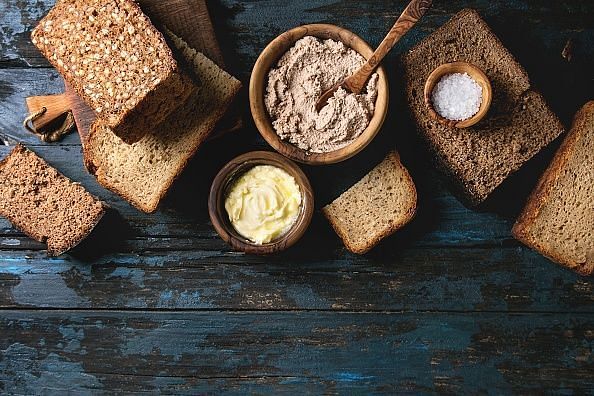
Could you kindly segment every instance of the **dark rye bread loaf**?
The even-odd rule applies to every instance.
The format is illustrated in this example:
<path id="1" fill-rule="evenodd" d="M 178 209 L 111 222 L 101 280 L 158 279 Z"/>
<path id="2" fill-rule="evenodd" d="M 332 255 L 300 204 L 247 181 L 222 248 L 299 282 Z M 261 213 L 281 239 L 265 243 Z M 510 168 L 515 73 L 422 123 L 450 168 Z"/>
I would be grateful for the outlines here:
<path id="1" fill-rule="evenodd" d="M 189 76 L 181 71 L 162 34 L 153 26 L 148 18 L 133 0 L 59 0 L 32 32 L 32 41 L 64 78 L 96 113 L 98 117 L 125 141 L 129 143 L 139 140 L 148 129 L 161 122 L 188 98 L 194 87 Z"/>
<path id="2" fill-rule="evenodd" d="M 423 138 L 428 144 L 440 167 L 453 183 L 456 194 L 469 205 L 478 205 L 511 174 L 563 132 L 563 126 L 547 105 L 540 94 L 532 90 L 527 74 L 474 10 L 466 9 L 458 13 L 449 21 L 404 55 L 402 59 L 405 73 L 407 99 L 414 119 Z M 432 119 L 424 103 L 423 90 L 428 75 L 441 64 L 455 61 L 465 61 L 476 65 L 484 71 L 492 84 L 494 97 L 490 110 L 484 119 L 473 127 L 462 129 L 448 127 Z"/>
<path id="3" fill-rule="evenodd" d="M 390 235 L 408 223 L 413 217 L 416 211 L 417 203 L 417 195 L 414 183 L 407 170 L 401 163 L 398 154 L 392 150 L 385 159 L 360 180 L 328 205 L 324 207 L 322 211 L 344 243 L 348 250 L 357 254 L 364 254 L 374 247 L 384 238 Z"/>
<path id="4" fill-rule="evenodd" d="M 548 168 L 542 176 L 537 186 L 530 196 L 524 209 L 514 226 L 512 232 L 514 237 L 556 262 L 584 275 L 592 275 L 594 271 L 594 101 L 590 101 L 576 114 L 572 127 Z"/>
<path id="5" fill-rule="evenodd" d="M 156 128 L 150 129 L 141 140 L 131 145 L 125 144 L 106 126 L 98 122 L 92 124 L 84 149 L 85 164 L 91 173 L 95 175 L 100 184 L 121 196 L 137 208 L 148 213 L 154 212 L 161 201 L 193 155 L 224 114 L 241 87 L 241 83 L 201 53 L 189 47 L 183 40 L 171 34 L 173 44 L 190 66 L 200 83 L 200 89 L 195 92 L 188 101 Z"/>
<path id="6" fill-rule="evenodd" d="M 16 227 L 35 240 L 47 243 L 48 254 L 55 256 L 59 255 L 74 247 L 90 233 L 105 213 L 104 205 L 84 189 L 81 185 L 74 183 L 50 166 L 35 154 L 21 145 L 17 145 L 7 157 L 0 162 L 0 215 L 4 216 Z"/>

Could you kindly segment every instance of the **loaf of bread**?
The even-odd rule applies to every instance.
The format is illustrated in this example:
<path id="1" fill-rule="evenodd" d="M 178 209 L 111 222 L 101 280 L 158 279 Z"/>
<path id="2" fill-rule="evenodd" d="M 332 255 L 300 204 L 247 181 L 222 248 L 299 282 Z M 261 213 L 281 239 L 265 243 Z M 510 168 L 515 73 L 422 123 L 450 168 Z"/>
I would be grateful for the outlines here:
<path id="1" fill-rule="evenodd" d="M 109 127 L 97 121 L 93 124 L 84 148 L 85 163 L 90 172 L 95 175 L 100 184 L 118 194 L 140 210 L 149 213 L 154 212 L 158 205 L 198 148 L 224 114 L 229 105 L 241 87 L 241 83 L 216 65 L 202 54 L 189 47 L 184 41 L 172 35 L 174 44 L 192 67 L 200 83 L 200 89 L 179 109 L 157 128 L 149 130 L 141 140 L 131 145 L 124 144 L 119 137 L 114 134 Z"/>
<path id="2" fill-rule="evenodd" d="M 21 145 L 17 145 L 7 157 L 0 162 L 0 215 L 7 218 L 13 225 L 37 241 L 46 242 L 49 254 L 55 256 L 62 254 L 75 246 L 89 234 L 104 215 L 105 209 L 102 203 L 86 191 L 81 185 L 74 183 L 50 166 L 35 154 Z"/>
<path id="3" fill-rule="evenodd" d="M 127 143 L 139 140 L 147 130 L 160 123 L 190 96 L 194 87 L 189 76 L 181 70 L 163 36 L 151 23 L 133 0 L 59 0 L 32 32 L 32 41 L 64 78 L 96 113 L 98 117 Z"/>
<path id="4" fill-rule="evenodd" d="M 558 150 L 552 162 L 539 181 L 513 228 L 514 237 L 556 262 L 584 275 L 592 275 L 594 271 L 594 100 L 584 106 L 576 115 L 571 129 Z"/>
<path id="5" fill-rule="evenodd" d="M 416 211 L 417 203 L 417 195 L 415 186 L 406 168 L 402 165 L 397 152 L 390 152 L 385 159 L 360 180 L 323 209 L 324 214 L 344 243 L 347 249 L 356 254 L 365 254 L 384 238 L 390 235 L 408 223 L 413 217 Z"/>
<path id="6" fill-rule="evenodd" d="M 408 104 L 419 131 L 434 155 L 439 166 L 452 182 L 455 192 L 466 204 L 476 205 L 482 202 L 510 175 L 563 132 L 564 128 L 556 116 L 550 109 L 540 94 L 532 90 L 528 75 L 474 10 L 466 9 L 459 13 L 403 56 Z M 483 70 L 492 84 L 494 97 L 490 109 L 485 118 L 473 127 L 462 129 L 445 126 L 432 118 L 424 102 L 424 85 L 429 74 L 440 65 L 457 61 L 470 62 Z"/>

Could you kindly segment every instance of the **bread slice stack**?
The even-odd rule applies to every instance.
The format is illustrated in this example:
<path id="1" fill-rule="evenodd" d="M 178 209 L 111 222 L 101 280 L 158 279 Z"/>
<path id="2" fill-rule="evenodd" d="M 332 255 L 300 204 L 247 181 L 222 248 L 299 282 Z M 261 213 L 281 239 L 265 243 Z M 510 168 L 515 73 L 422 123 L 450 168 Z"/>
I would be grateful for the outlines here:
<path id="1" fill-rule="evenodd" d="M 105 213 L 104 204 L 90 194 L 80 185 L 72 182 L 32 152 L 19 144 L 13 150 L 0 164 L 0 215 L 4 216 L 15 226 L 37 241 L 46 242 L 49 255 L 57 256 L 73 248 L 93 230 Z"/>
<path id="2" fill-rule="evenodd" d="M 60 0 L 32 32 L 32 39 L 35 44 L 97 115 L 83 149 L 85 164 L 102 185 L 117 193 L 145 212 L 153 212 L 175 179 L 222 116 L 240 88 L 241 83 L 171 33 L 171 39 L 183 61 L 178 63 L 163 36 L 132 0 Z M 78 184 L 70 181 L 30 151 L 19 145 L 0 164 L 0 215 L 7 217 L 14 225 L 38 241 L 47 241 L 49 255 L 59 255 L 75 246 L 90 233 L 105 213 L 104 205 Z"/>
<path id="3" fill-rule="evenodd" d="M 571 129 L 558 150 L 552 162 L 542 176 L 513 228 L 514 237 L 553 260 L 581 274 L 588 275 L 594 274 L 594 100 L 584 106 L 576 115 Z"/>
<path id="4" fill-rule="evenodd" d="M 182 62 L 177 61 L 163 34 L 153 26 L 133 0 L 60 0 L 32 32 L 32 41 L 64 77 L 67 84 L 73 88 L 98 116 L 83 143 L 83 152 L 87 168 L 103 186 L 115 192 L 146 213 L 154 212 L 174 181 L 225 112 L 241 87 L 241 83 L 168 31 L 177 58 Z"/>
<path id="5" fill-rule="evenodd" d="M 149 129 L 138 142 L 128 145 L 103 123 L 97 122 L 93 124 L 84 148 L 85 162 L 89 170 L 103 186 L 118 194 L 140 210 L 149 213 L 154 212 L 174 181 L 226 111 L 241 86 L 240 82 L 220 68 L 201 53 L 191 48 L 182 40 L 169 32 L 176 48 L 187 62 L 199 81 L 200 86 L 185 104 L 173 113 L 158 127 Z"/>
<path id="6" fill-rule="evenodd" d="M 480 204 L 508 177 L 564 131 L 563 126 L 539 93 L 533 90 L 527 73 L 474 10 L 467 9 L 460 12 L 404 55 L 402 60 L 405 72 L 407 101 L 419 131 L 433 153 L 438 165 L 452 182 L 455 192 L 467 204 L 472 206 Z M 484 119 L 474 126 L 462 129 L 446 126 L 431 117 L 424 101 L 424 85 L 430 73 L 441 64 L 462 61 L 474 64 L 484 71 L 492 84 L 494 96 L 490 109 Z"/>
<path id="7" fill-rule="evenodd" d="M 189 98 L 195 88 L 190 77 L 181 70 L 163 36 L 151 23 L 149 19 L 133 0 L 60 0 L 40 22 L 32 33 L 32 41 L 79 95 L 95 112 L 99 120 L 126 142 L 131 143 L 139 140 L 148 130 L 161 122 Z"/>
<path id="8" fill-rule="evenodd" d="M 324 207 L 322 211 L 344 243 L 347 249 L 356 254 L 365 254 L 382 240 L 407 224 L 415 215 L 417 204 L 417 195 L 414 183 L 407 170 L 401 163 L 398 154 L 393 151 L 386 156 L 384 160 L 359 181 L 328 205 Z"/>

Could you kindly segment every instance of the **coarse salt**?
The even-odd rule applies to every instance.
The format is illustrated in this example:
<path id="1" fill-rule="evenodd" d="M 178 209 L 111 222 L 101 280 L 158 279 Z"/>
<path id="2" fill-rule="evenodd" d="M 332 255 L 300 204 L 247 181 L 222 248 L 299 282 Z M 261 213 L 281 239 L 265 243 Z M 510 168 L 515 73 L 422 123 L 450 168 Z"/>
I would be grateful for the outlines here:
<path id="1" fill-rule="evenodd" d="M 447 119 L 459 121 L 468 119 L 475 115 L 479 110 L 482 100 L 482 87 L 466 73 L 453 73 L 442 77 L 433 90 L 432 95 L 432 103 L 435 110 L 438 114 Z"/>

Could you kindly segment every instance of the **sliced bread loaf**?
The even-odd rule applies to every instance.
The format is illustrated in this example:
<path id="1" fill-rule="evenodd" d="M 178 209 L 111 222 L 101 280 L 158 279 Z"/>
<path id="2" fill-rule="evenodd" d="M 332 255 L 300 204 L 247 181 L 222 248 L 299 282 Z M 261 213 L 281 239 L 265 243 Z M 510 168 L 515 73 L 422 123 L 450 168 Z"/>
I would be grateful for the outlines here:
<path id="1" fill-rule="evenodd" d="M 139 141 L 131 145 L 124 144 L 108 127 L 100 122 L 96 122 L 92 125 L 84 150 L 85 162 L 88 168 L 102 185 L 118 194 L 142 211 L 149 213 L 154 211 L 180 173 L 222 116 L 241 87 L 241 83 L 199 52 L 191 48 L 180 38 L 173 37 L 174 44 L 191 66 L 200 82 L 201 88 L 179 109 L 175 112 L 156 129 L 152 129 Z"/>
<path id="2" fill-rule="evenodd" d="M 467 9 L 455 15 L 452 19 L 421 42 L 403 56 L 406 84 L 407 101 L 420 133 L 435 156 L 437 163 L 453 183 L 455 191 L 466 204 L 475 205 L 481 203 L 510 175 L 563 132 L 563 126 L 539 93 L 532 91 L 528 76 L 475 10 Z M 445 126 L 432 118 L 424 103 L 423 89 L 427 78 L 432 71 L 442 64 L 455 61 L 470 62 L 483 70 L 492 84 L 494 97 L 489 112 L 484 119 L 473 127 L 462 129 Z"/>
<path id="3" fill-rule="evenodd" d="M 324 207 L 322 211 L 344 243 L 348 250 L 357 254 L 364 254 L 376 245 L 383 239 L 402 227 L 412 219 L 416 211 L 417 201 L 417 195 L 415 186 L 407 170 L 400 162 L 399 155 L 395 152 L 390 152 L 385 159 L 360 180 L 328 205 Z"/>
<path id="4" fill-rule="evenodd" d="M 74 183 L 50 166 L 42 159 L 21 145 L 17 145 L 7 157 L 0 162 L 0 215 L 4 216 L 16 227 L 35 240 L 47 243 L 48 253 L 55 256 L 59 255 L 74 247 L 90 233 L 105 213 L 104 205 L 84 189 L 81 185 Z"/>
<path id="5" fill-rule="evenodd" d="M 566 266 L 573 270 L 585 275 L 594 274 L 594 101 L 590 101 L 576 114 L 572 127 L 548 168 L 544 173 L 513 228 L 514 237 L 556 262 Z"/>
<path id="6" fill-rule="evenodd" d="M 135 142 L 153 126 L 161 122 L 188 98 L 194 87 L 189 76 L 181 71 L 162 35 L 132 0 L 60 0 L 40 22 L 32 33 L 32 41 L 65 79 L 96 113 L 98 117 L 126 142 Z"/>

